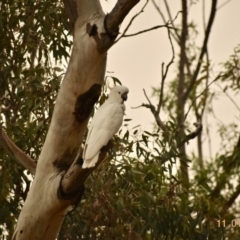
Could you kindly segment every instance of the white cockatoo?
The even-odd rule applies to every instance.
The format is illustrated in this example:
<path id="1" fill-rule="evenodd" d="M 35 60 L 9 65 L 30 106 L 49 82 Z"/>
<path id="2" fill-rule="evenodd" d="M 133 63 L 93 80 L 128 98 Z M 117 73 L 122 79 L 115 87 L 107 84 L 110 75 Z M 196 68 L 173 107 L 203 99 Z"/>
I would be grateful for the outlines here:
<path id="1" fill-rule="evenodd" d="M 83 163 L 82 168 L 91 168 L 95 166 L 98 160 L 101 148 L 107 145 L 109 141 L 117 132 L 122 124 L 125 110 L 125 106 L 123 102 L 127 100 L 127 95 L 129 91 L 127 87 L 123 86 L 116 86 L 112 88 L 108 98 L 99 108 L 93 118 L 89 128 L 88 134 L 83 152 Z"/>

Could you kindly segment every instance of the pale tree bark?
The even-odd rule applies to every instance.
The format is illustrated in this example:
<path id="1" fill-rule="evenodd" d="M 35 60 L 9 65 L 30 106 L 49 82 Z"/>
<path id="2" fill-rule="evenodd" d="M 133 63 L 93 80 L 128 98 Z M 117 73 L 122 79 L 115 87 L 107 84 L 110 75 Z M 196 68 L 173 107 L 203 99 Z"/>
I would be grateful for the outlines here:
<path id="1" fill-rule="evenodd" d="M 56 238 L 69 206 L 75 204 L 80 200 L 84 190 L 83 184 L 85 179 L 95 169 L 81 169 L 81 155 L 78 154 L 92 109 L 101 92 L 101 87 L 104 80 L 107 56 L 107 51 L 112 45 L 118 33 L 118 29 L 124 18 L 128 13 L 140 0 L 119 0 L 111 13 L 105 16 L 98 0 L 64 0 L 66 10 L 73 27 L 73 46 L 70 60 L 67 71 L 58 94 L 49 130 L 38 161 L 35 177 L 25 203 L 19 217 L 15 231 L 12 239 L 22 240 L 31 239 L 45 239 L 50 240 Z M 98 164 L 105 158 L 107 148 L 105 148 L 100 155 Z M 30 164 L 31 172 L 34 173 L 34 165 L 31 159 L 23 155 Z M 15 148 L 16 152 L 20 152 L 17 148 Z"/>

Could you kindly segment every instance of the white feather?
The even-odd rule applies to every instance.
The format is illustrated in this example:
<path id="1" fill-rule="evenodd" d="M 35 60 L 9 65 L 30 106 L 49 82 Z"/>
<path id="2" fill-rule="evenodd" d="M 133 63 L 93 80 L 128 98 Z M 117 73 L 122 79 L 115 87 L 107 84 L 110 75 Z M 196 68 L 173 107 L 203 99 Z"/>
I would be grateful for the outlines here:
<path id="1" fill-rule="evenodd" d="M 109 141 L 118 131 L 122 124 L 125 108 L 123 96 L 125 96 L 128 92 L 128 88 L 121 86 L 116 86 L 118 87 L 113 87 L 109 95 L 109 97 L 105 102 L 98 110 L 94 116 L 91 123 L 83 152 L 83 164 L 82 168 L 90 168 L 95 166 L 98 160 L 99 154 L 102 147 L 106 146 Z"/>

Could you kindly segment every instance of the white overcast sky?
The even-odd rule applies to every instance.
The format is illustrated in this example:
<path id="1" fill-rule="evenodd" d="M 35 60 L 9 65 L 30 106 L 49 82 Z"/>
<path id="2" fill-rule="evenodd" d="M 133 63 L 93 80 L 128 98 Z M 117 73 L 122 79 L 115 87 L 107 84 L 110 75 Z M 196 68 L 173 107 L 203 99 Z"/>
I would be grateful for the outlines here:
<path id="1" fill-rule="evenodd" d="M 126 104 L 127 108 L 127 117 L 133 119 L 131 125 L 133 126 L 141 124 L 142 128 L 146 130 L 150 130 L 153 122 L 153 118 L 149 110 L 142 108 L 133 110 L 131 107 L 137 106 L 146 101 L 143 94 L 143 88 L 151 95 L 151 87 L 160 85 L 161 67 L 162 62 L 168 63 L 172 56 L 171 47 L 167 35 L 166 29 L 162 28 L 133 37 L 121 39 L 118 43 L 111 48 L 108 54 L 108 58 L 107 71 L 112 72 L 107 74 L 118 78 L 130 89 L 129 98 Z M 227 1 L 223 0 L 219 0 L 218 6 L 227 3 L 218 10 L 211 33 L 209 43 L 209 50 L 210 58 L 217 69 L 220 63 L 226 61 L 233 52 L 233 48 L 240 44 L 240 0 L 233 0 Z M 145 10 L 133 23 L 128 33 L 134 33 L 164 23 L 150 0 Z M 224 94 L 214 102 L 215 113 L 219 119 L 226 123 L 236 122 L 240 125 L 239 119 L 240 115 L 236 108 Z M 203 35 L 202 4 L 200 0 L 189 9 L 189 20 L 194 20 L 198 27 L 200 34 L 197 43 L 201 46 Z M 214 153 L 219 150 L 218 136 L 216 129 L 214 120 L 211 121 L 212 131 L 212 136 L 214 143 L 212 147 Z M 122 31 L 133 15 L 139 11 L 145 2 L 142 0 L 130 13 L 122 25 L 121 29 Z M 181 8 L 181 0 L 171 0 L 170 9 L 174 17 Z M 116 1 L 114 0 L 102 1 L 102 5 L 105 12 L 110 12 Z M 171 67 L 167 80 L 171 80 L 176 74 L 176 64 Z M 206 12 L 207 20 L 210 9 L 211 0 L 205 0 L 206 4 Z M 163 0 L 156 0 L 162 11 L 166 13 Z M 236 101 L 240 103 L 240 98 L 236 96 L 232 96 Z M 191 149 L 195 149 L 195 143 L 191 143 Z M 168 116 L 162 116 L 163 120 L 168 120 Z M 178 22 L 181 21 L 181 15 L 178 15 Z M 209 156 L 206 151 L 205 155 Z M 180 50 L 176 47 L 176 51 Z"/>

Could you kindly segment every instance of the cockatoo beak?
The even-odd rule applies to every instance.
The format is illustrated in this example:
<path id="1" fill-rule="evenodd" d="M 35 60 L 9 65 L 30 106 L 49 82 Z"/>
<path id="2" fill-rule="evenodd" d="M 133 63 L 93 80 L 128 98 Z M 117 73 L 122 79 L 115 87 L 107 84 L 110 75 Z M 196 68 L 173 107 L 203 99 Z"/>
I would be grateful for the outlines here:
<path id="1" fill-rule="evenodd" d="M 125 101 L 126 101 L 128 97 L 128 93 L 123 93 L 121 96 L 124 102 Z"/>

